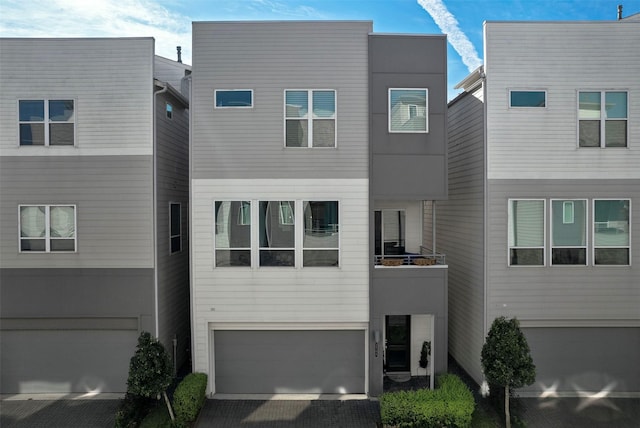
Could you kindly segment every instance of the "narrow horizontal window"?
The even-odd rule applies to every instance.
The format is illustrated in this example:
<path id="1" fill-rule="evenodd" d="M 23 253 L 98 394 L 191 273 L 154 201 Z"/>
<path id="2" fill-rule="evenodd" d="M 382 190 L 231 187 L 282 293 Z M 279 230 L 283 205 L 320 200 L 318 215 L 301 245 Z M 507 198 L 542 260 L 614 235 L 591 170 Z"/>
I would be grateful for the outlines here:
<path id="1" fill-rule="evenodd" d="M 388 113 L 389 121 L 389 132 L 394 133 L 424 133 L 428 132 L 428 91 L 426 88 L 412 89 L 389 89 L 388 99 L 389 103 Z"/>
<path id="2" fill-rule="evenodd" d="M 510 91 L 510 107 L 546 107 L 546 91 Z"/>
<path id="3" fill-rule="evenodd" d="M 253 107 L 253 90 L 214 90 L 215 102 L 215 108 L 249 108 Z"/>

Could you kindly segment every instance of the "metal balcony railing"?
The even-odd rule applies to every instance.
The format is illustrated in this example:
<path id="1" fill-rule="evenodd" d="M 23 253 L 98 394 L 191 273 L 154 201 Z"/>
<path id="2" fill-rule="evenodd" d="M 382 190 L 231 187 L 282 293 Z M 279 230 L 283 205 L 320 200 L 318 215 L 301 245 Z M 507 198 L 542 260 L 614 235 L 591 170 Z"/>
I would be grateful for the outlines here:
<path id="1" fill-rule="evenodd" d="M 376 255 L 374 258 L 374 266 L 395 267 L 426 267 L 442 265 L 446 265 L 446 255 L 435 252 L 421 245 L 420 249 L 420 253 L 407 253 L 400 255 Z"/>

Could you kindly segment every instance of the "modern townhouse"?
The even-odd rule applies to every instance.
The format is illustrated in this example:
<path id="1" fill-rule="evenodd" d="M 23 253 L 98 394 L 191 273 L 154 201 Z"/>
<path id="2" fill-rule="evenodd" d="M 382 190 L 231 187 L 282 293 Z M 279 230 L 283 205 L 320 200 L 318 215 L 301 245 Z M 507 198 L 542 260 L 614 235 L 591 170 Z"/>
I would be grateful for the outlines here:
<path id="1" fill-rule="evenodd" d="M 430 373 L 446 370 L 446 265 L 424 248 L 422 200 L 446 198 L 446 37 L 372 35 L 372 22 L 345 22 L 194 22 L 193 27 L 193 61 L 191 127 L 191 292 L 194 370 L 209 373 L 208 391 L 213 394 L 352 393 L 378 395 L 382 391 L 384 370 L 417 374 L 420 350 L 424 340 L 433 342 L 434 358 Z M 417 184 L 426 178 L 434 180 L 429 191 Z M 382 259 L 396 259 L 401 266 L 383 266 Z"/>
<path id="2" fill-rule="evenodd" d="M 584 22 L 487 22 L 484 28 L 485 64 L 457 85 L 465 91 L 449 103 L 449 200 L 438 205 L 439 246 L 446 252 L 449 265 L 449 352 L 480 384 L 483 380 L 479 353 L 491 323 L 497 316 L 517 317 L 530 345 L 537 372 L 537 382 L 521 393 L 547 396 L 592 394 L 637 395 L 640 391 L 640 153 L 640 55 L 636 54 L 640 39 L 640 20 L 631 18 L 618 21 Z"/>
<path id="3" fill-rule="evenodd" d="M 139 333 L 145 329 L 159 338 L 173 355 L 176 367 L 187 362 L 190 340 L 189 310 L 188 173 L 188 99 L 167 82 L 154 79 L 155 68 L 162 68 L 165 79 L 179 82 L 190 67 L 155 56 L 153 38 L 95 39 L 30 39 L 6 38 L 0 39 L 0 299 L 1 393 L 80 393 L 125 391 L 129 360 L 134 352 Z"/>

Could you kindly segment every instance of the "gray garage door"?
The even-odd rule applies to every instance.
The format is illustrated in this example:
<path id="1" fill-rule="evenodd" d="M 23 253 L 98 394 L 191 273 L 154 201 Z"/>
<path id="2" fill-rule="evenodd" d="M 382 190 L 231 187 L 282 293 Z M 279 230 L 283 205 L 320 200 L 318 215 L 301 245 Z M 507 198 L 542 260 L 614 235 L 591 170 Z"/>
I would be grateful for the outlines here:
<path id="1" fill-rule="evenodd" d="M 1 332 L 1 387 L 3 393 L 62 393 L 75 392 L 86 393 L 90 391 L 109 392 L 125 392 L 129 361 L 133 355 L 137 342 L 137 332 L 124 330 L 5 330 Z"/>
<path id="2" fill-rule="evenodd" d="M 225 331 L 215 330 L 212 350 L 215 360 L 215 385 L 217 393 L 324 393 L 329 394 L 364 393 L 365 377 L 365 334 L 362 330 L 320 331 Z"/>

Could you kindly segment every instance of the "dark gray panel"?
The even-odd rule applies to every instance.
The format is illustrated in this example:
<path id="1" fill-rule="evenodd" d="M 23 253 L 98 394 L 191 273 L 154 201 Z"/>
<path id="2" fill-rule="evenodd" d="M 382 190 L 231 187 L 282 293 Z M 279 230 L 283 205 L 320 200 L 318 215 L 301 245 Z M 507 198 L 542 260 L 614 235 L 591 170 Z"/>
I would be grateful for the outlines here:
<path id="1" fill-rule="evenodd" d="M 122 392 L 126 391 L 126 381 L 128 373 L 129 360 L 134 353 L 138 334 L 136 330 L 4 330 L 1 333 L 1 382 L 0 389 L 2 393 L 53 393 Z"/>
<path id="2" fill-rule="evenodd" d="M 387 113 L 382 114 L 372 114 L 371 135 L 372 135 L 370 149 L 374 157 L 379 154 L 406 154 L 439 155 L 443 156 L 447 154 L 446 147 L 443 143 L 446 139 L 445 127 L 439 126 L 430 126 L 429 133 L 417 134 L 408 133 L 404 134 L 392 134 L 388 133 Z M 441 121 L 444 115 L 430 115 L 430 118 L 436 118 Z"/>
<path id="3" fill-rule="evenodd" d="M 638 392 L 640 388 L 640 327 L 620 328 L 597 328 L 522 328 L 528 341 L 537 371 L 536 383 L 526 390 L 538 392 L 553 387 L 555 391 L 577 395 L 581 392 L 594 392 L 611 390 L 611 392 Z"/>
<path id="4" fill-rule="evenodd" d="M 398 155 L 376 155 L 373 157 L 372 168 L 373 172 L 370 183 L 372 198 L 377 199 L 404 200 L 428 200 L 445 199 L 447 195 L 446 188 L 447 184 L 446 157 L 442 156 Z"/>
<path id="5" fill-rule="evenodd" d="M 215 331 L 213 353 L 215 357 L 215 375 L 216 393 L 364 393 L 365 359 L 364 332 L 356 330 L 341 330 L 339 331 Z"/>
<path id="6" fill-rule="evenodd" d="M 446 36 L 442 35 L 417 36 L 403 35 L 369 35 L 370 49 L 380 53 L 370 59 L 370 67 L 379 72 L 405 72 L 409 70 L 427 73 L 446 73 L 446 61 L 440 60 L 446 58 L 447 50 Z"/>

